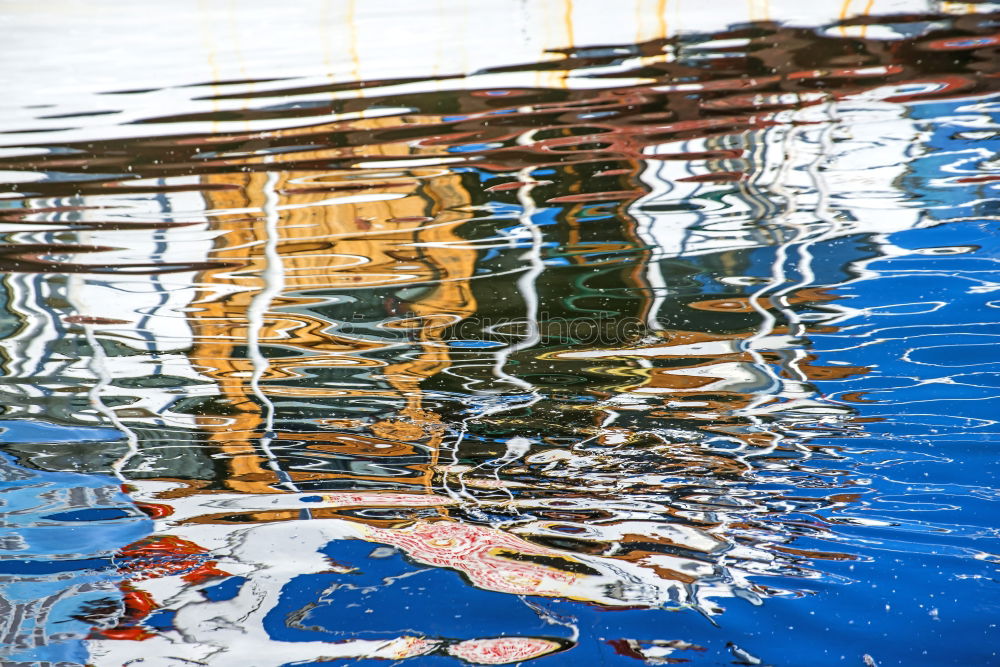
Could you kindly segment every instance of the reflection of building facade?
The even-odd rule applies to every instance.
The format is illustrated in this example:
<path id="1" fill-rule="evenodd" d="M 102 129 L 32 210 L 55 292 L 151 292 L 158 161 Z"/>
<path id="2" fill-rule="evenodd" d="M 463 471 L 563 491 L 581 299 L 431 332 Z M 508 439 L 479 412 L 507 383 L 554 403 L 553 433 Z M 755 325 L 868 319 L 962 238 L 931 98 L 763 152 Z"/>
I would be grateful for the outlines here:
<path id="1" fill-rule="evenodd" d="M 184 315 L 192 301 L 192 285 L 213 241 L 204 219 L 188 212 L 201 209 L 199 194 L 166 191 L 149 195 L 109 195 L 97 201 L 83 197 L 30 200 L 31 208 L 3 207 L 0 214 L 15 221 L 7 235 L 12 248 L 25 248 L 34 264 L 23 274 L 15 269 L 5 277 L 6 313 L 12 327 L 3 341 L 3 400 L 6 418 L 49 421 L 73 427 L 112 426 L 123 432 L 123 439 L 95 456 L 91 449 L 64 446 L 36 447 L 21 442 L 15 446 L 35 453 L 54 467 L 105 472 L 109 463 L 128 455 L 132 444 L 142 441 L 148 452 L 158 452 L 167 442 L 195 444 L 193 416 L 175 411 L 179 387 L 209 387 L 209 382 L 188 360 L 193 331 Z M 135 470 L 135 474 L 199 475 L 212 468 L 195 446 L 176 447 L 161 458 L 154 455 Z"/>
<path id="2" fill-rule="evenodd" d="M 298 401 L 327 406 L 327 411 L 308 409 L 320 427 L 303 433 L 283 427 L 274 446 L 298 445 L 305 456 L 321 462 L 313 473 L 290 472 L 292 482 L 336 478 L 338 461 L 346 465 L 346 479 L 380 481 L 350 462 L 354 456 L 410 456 L 421 472 L 405 483 L 426 486 L 442 431 L 439 418 L 423 405 L 419 382 L 449 366 L 448 353 L 440 335 L 446 326 L 476 310 L 467 284 L 474 271 L 475 250 L 453 249 L 456 227 L 467 219 L 469 198 L 459 176 L 437 167 L 343 182 L 349 172 L 319 175 L 311 171 L 276 171 L 274 177 L 265 174 L 206 177 L 209 183 L 227 188 L 208 193 L 207 207 L 224 213 L 217 218 L 220 235 L 214 259 L 240 263 L 241 270 L 213 269 L 202 276 L 205 283 L 234 286 L 230 293 L 206 301 L 190 319 L 199 339 L 191 351 L 192 361 L 223 388 L 219 400 L 235 413 L 232 417 L 207 416 L 201 424 L 231 463 L 226 485 L 245 491 L 269 491 L 278 480 L 256 443 L 285 415 L 281 405 Z M 378 128 L 378 120 L 358 124 Z"/>
<path id="3" fill-rule="evenodd" d="M 178 133 L 258 132 L 299 125 L 300 113 L 263 123 L 250 119 L 231 120 L 210 115 L 245 111 L 242 94 L 255 94 L 299 84 L 304 88 L 342 87 L 342 97 L 366 97 L 369 91 L 354 88 L 353 82 L 394 82 L 400 95 L 414 90 L 497 87 L 558 87 L 567 83 L 567 71 L 538 67 L 522 76 L 508 69 L 516 64 L 560 61 L 565 51 L 589 45 L 640 44 L 674 35 L 717 33 L 736 25 L 777 21 L 809 26 L 831 25 L 825 32 L 832 37 L 868 37 L 889 44 L 900 37 L 898 25 L 876 20 L 888 15 L 975 14 L 975 4 L 931 0 L 847 1 L 840 3 L 803 3 L 796 0 L 724 0 L 708 6 L 698 0 L 621 0 L 611 13 L 601 0 L 532 0 L 513 7 L 501 2 L 478 5 L 473 13 L 459 0 L 423 8 L 399 0 L 371 5 L 346 0 L 305 2 L 300 13 L 277 13 L 266 0 L 252 0 L 236 6 L 203 4 L 193 0 L 180 0 L 168 9 L 140 7 L 123 0 L 111 1 L 98 12 L 83 4 L 69 3 L 54 17 L 42 4 L 13 0 L 9 11 L 11 38 L 1 53 L 14 62 L 1 129 L 44 131 L 40 142 L 88 141 L 159 134 L 160 124 L 146 123 L 150 109 L 168 109 Z M 76 124 L 68 128 L 65 116 L 110 108 L 122 110 L 112 123 Z M 111 58 L 92 49 L 91 34 L 105 32 L 113 21 L 115 47 L 131 58 Z M 55 32 L 64 36 L 57 47 L 39 54 L 34 47 Z M 148 25 L 160 26 L 155 35 L 156 49 L 149 49 Z M 312 92 L 303 102 L 329 98 L 328 91 Z M 31 105 L 52 104 L 44 114 L 35 113 Z M 233 96 L 224 101 L 205 96 L 216 92 Z M 80 69 L 66 70 L 65 61 L 78 60 Z M 6 145 L 20 145 L 21 139 L 7 139 Z M 488 76 L 461 76 L 480 71 Z M 847 25 L 834 22 L 857 18 Z"/>
<path id="4" fill-rule="evenodd" d="M 749 574 L 772 567 L 768 551 L 731 543 L 738 512 L 679 512 L 676 524 L 665 523 L 656 496 L 672 491 L 669 484 L 657 487 L 644 507 L 641 491 L 628 500 L 535 498 L 520 504 L 498 496 L 517 487 L 480 466 L 437 466 L 446 433 L 425 403 L 423 382 L 434 385 L 442 371 L 453 369 L 464 379 L 528 382 L 537 398 L 512 404 L 533 406 L 541 414 L 560 396 L 548 386 L 542 367 L 556 363 L 553 375 L 605 377 L 603 400 L 582 410 L 587 426 L 570 425 L 563 433 L 593 433 L 596 447 L 588 451 L 539 438 L 545 449 L 510 463 L 504 477 L 550 468 L 548 479 L 557 492 L 612 490 L 633 460 L 632 476 L 661 472 L 641 459 L 653 453 L 683 461 L 683 452 L 715 479 L 738 481 L 747 470 L 737 456 L 705 454 L 700 444 L 682 441 L 702 430 L 762 452 L 779 444 L 769 427 L 747 425 L 745 415 L 766 416 L 774 400 L 788 399 L 811 411 L 828 408 L 810 389 L 807 360 L 782 361 L 783 352 L 798 353 L 790 321 L 761 330 L 761 313 L 825 298 L 816 289 L 842 283 L 846 277 L 814 271 L 811 279 L 778 298 L 755 295 L 748 277 L 766 276 L 804 241 L 790 221 L 773 235 L 684 251 L 718 270 L 719 299 L 672 297 L 670 275 L 661 272 L 683 241 L 671 236 L 674 218 L 640 220 L 644 210 L 675 203 L 656 188 L 688 178 L 663 174 L 634 205 L 638 224 L 603 230 L 600 246 L 590 245 L 582 225 L 601 211 L 576 204 L 561 211 L 568 219 L 557 247 L 582 250 L 524 280 L 525 271 L 502 277 L 514 257 L 542 248 L 530 229 L 548 215 L 524 185 L 511 242 L 491 263 L 455 229 L 468 219 L 472 196 L 453 172 L 414 174 L 364 185 L 366 201 L 352 202 L 306 172 L 207 177 L 208 184 L 237 187 L 209 191 L 209 208 L 216 213 L 214 248 L 200 257 L 220 264 L 189 278 L 214 289 L 204 297 L 169 305 L 188 311 L 192 337 L 186 360 L 214 390 L 210 409 L 197 410 L 194 427 L 208 435 L 204 443 L 227 467 L 217 481 L 249 496 L 191 496 L 193 527 L 174 517 L 157 534 L 218 552 L 226 541 L 241 543 L 218 565 L 221 576 L 245 576 L 258 582 L 226 604 L 191 603 L 184 578 L 156 584 L 156 604 L 178 610 L 177 624 L 244 614 L 251 594 L 262 615 L 274 608 L 289 578 L 265 575 L 280 555 L 260 551 L 277 529 L 296 531 L 296 545 L 319 549 L 332 540 L 355 539 L 397 546 L 417 562 L 458 569 L 484 590 L 524 595 L 565 597 L 607 606 L 695 606 L 711 613 L 717 598 L 738 595 L 755 601 L 767 591 L 750 583 Z M 643 245 L 643 271 L 614 269 L 634 295 L 619 313 L 645 322 L 651 339 L 603 349 L 576 350 L 562 342 L 547 352 L 545 341 L 456 361 L 441 343 L 449 326 L 474 315 L 485 294 L 508 294 L 507 319 L 524 322 L 529 312 L 568 316 L 565 295 L 575 291 L 607 304 L 600 288 L 566 287 L 622 251 Z M 450 496 L 459 483 L 467 499 L 537 516 L 510 532 L 451 521 L 469 512 Z M 379 506 L 383 495 L 360 496 L 347 504 L 335 492 L 303 506 L 307 493 L 272 495 L 276 490 L 407 489 L 411 492 L 373 518 L 356 510 Z M 734 333 L 722 336 L 703 329 L 668 326 L 682 308 L 726 316 Z M 483 562 L 447 550 L 440 525 L 467 532 L 452 537 L 483 542 Z M 483 418 L 510 434 L 549 429 L 545 419 L 520 423 L 498 411 Z M 350 466 L 381 451 L 418 473 L 402 480 L 383 467 Z M 318 427 L 306 432 L 287 428 L 289 404 L 309 411 Z M 134 650 L 118 640 L 91 642 L 102 660 Z M 212 660 L 218 638 L 184 646 L 192 660 Z M 538 545 L 567 538 L 601 555 L 586 556 Z M 780 181 L 741 195 L 753 205 L 774 200 Z M 702 182 L 683 195 L 686 202 L 712 198 L 719 186 Z M 343 646 L 343 657 L 380 654 L 380 646 Z M 244 516 L 267 523 L 259 528 L 236 528 L 224 516 Z M 461 458 L 476 459 L 489 437 L 460 448 Z M 415 520 L 412 508 L 426 505 L 445 521 Z M 385 649 L 387 656 L 422 655 L 405 642 Z M 742 569 L 714 563 L 722 552 L 743 560 Z M 480 285 L 473 280 L 477 266 L 501 277 Z M 768 167 L 746 157 L 745 171 L 765 174 Z M 148 646 L 174 646 L 169 630 Z M 704 221 L 698 217 L 676 231 L 685 236 Z M 672 430 L 655 425 L 657 403 Z M 295 649 L 315 656 L 320 646 L 303 643 Z M 163 494 L 181 508 L 182 489 Z M 851 227 L 845 235 L 880 232 Z M 712 295 L 703 285 L 686 294 Z M 762 134 L 762 156 L 773 144 Z M 781 369 L 805 373 L 782 379 Z M 338 309 L 319 310 L 336 297 Z M 296 521 L 305 509 L 314 520 Z M 154 480 L 141 488 L 163 490 Z M 259 641 L 269 641 L 261 621 Z M 138 412 L 123 415 L 140 424 Z M 349 462 L 342 470 L 330 458 Z"/>
<path id="5" fill-rule="evenodd" d="M 316 608 L 353 587 L 332 577 L 355 575 L 354 565 L 330 564 L 342 552 L 369 563 L 395 549 L 409 558 L 372 590 L 425 565 L 465 577 L 479 593 L 569 599 L 609 608 L 694 608 L 712 615 L 727 596 L 758 602 L 775 591 L 754 582 L 753 575 L 804 571 L 789 537 L 753 534 L 745 511 L 756 456 L 811 456 L 806 428 L 849 426 L 851 411 L 822 397 L 812 382 L 866 372 L 864 367 L 815 365 L 806 338 L 839 317 L 831 292 L 853 281 L 872 257 L 896 252 L 884 234 L 923 224 L 916 211 L 895 201 L 892 216 L 872 212 L 879 201 L 894 198 L 915 127 L 891 101 L 834 100 L 800 110 L 795 100 L 732 96 L 697 101 L 691 91 L 643 86 L 583 93 L 527 91 L 537 102 L 493 104 L 483 92 L 440 94 L 441 113 L 420 108 L 419 95 L 403 99 L 421 113 L 270 132 L 262 142 L 249 136 L 184 137 L 169 148 L 194 145 L 186 159 L 213 161 L 191 187 L 202 192 L 196 204 L 172 192 L 146 214 L 166 225 L 152 244 L 95 222 L 74 237 L 82 245 L 128 246 L 129 256 L 100 251 L 107 262 L 136 267 L 136 275 L 13 276 L 6 284 L 22 330 L 8 338 L 10 378 L 38 372 L 58 382 L 37 382 L 12 416 L 110 422 L 131 438 L 115 469 L 137 483 L 134 497 L 159 521 L 156 535 L 119 552 L 125 614 L 91 644 L 109 665 L 150 650 L 206 663 L 273 654 L 274 665 L 295 659 L 471 655 L 470 638 L 408 635 L 330 643 L 340 630 Z M 585 318 L 640 326 L 603 332 L 600 345 L 550 325 Z M 741 117 L 703 120 L 711 104 L 728 112 L 742 104 L 782 107 L 763 124 Z M 847 187 L 842 176 L 870 149 L 881 155 L 858 191 Z M 592 132 L 591 122 L 652 100 L 663 108 Z M 91 350 L 92 364 L 66 359 L 59 322 Z M 512 631 L 519 651 L 558 651 L 568 638 L 541 639 Z M 675 50 L 643 59 L 678 78 L 691 69 Z M 310 640 L 288 640 L 266 624 L 271 613 L 295 620 Z M 833 140 L 863 112 L 876 115 L 878 132 Z M 327 585 L 295 609 L 286 609 L 292 589 L 315 579 Z M 147 558 L 168 553 L 168 566 L 144 573 Z M 704 83 L 708 91 L 746 85 L 732 78 Z M 361 542 L 384 546 L 377 558 L 354 551 Z M 86 252 L 63 248 L 82 272 Z M 22 237 L 37 246 L 62 239 Z M 29 327 L 47 321 L 41 341 Z M 640 55 L 659 45 L 628 47 Z M 150 273 L 165 262 L 176 271 Z"/>
<path id="6" fill-rule="evenodd" d="M 124 387 L 134 380 L 156 374 L 204 381 L 190 366 L 184 353 L 191 343 L 191 329 L 183 313 L 190 300 L 189 287 L 197 275 L 190 267 L 193 258 L 204 257 L 211 245 L 210 234 L 201 223 L 175 225 L 175 212 L 200 208 L 197 194 L 105 198 L 99 210 L 84 198 L 34 200 L 32 209 L 3 208 L 0 212 L 18 220 L 16 226 L 6 225 L 13 247 L 21 247 L 38 264 L 26 273 L 12 272 L 5 278 L 9 296 L 7 312 L 17 323 L 0 344 L 6 350 L 8 387 L 25 394 L 4 401 L 18 418 L 45 415 L 66 419 L 101 420 L 102 416 L 81 414 L 79 402 L 72 408 L 58 409 L 59 394 L 85 383 L 99 382 L 103 375 Z M 131 384 L 137 395 L 118 411 L 130 409 L 137 418 L 142 412 L 162 419 L 172 400 L 154 387 Z M 95 327 L 106 335 L 109 344 L 135 353 L 118 355 L 112 350 L 101 359 L 89 361 L 85 327 Z M 46 381 L 64 377 L 62 388 Z M 160 220 L 162 224 L 144 224 L 136 220 Z"/>

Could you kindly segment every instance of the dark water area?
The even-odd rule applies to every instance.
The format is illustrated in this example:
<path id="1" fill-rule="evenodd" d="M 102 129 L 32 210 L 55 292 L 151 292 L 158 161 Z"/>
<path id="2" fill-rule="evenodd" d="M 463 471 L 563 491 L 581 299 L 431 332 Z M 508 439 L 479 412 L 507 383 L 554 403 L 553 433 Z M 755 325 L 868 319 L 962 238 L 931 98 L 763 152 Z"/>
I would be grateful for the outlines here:
<path id="1" fill-rule="evenodd" d="M 637 42 L 567 47 L 544 59 L 477 70 L 331 82 L 248 76 L 170 87 L 191 105 L 124 107 L 168 89 L 104 89 L 107 106 L 76 112 L 29 108 L 33 121 L 4 123 L 0 138 L 0 653 L 6 665 L 666 665 L 1000 665 L 1000 523 L 997 519 L 1000 370 L 999 14 L 911 13 L 804 27 L 761 21 Z"/>

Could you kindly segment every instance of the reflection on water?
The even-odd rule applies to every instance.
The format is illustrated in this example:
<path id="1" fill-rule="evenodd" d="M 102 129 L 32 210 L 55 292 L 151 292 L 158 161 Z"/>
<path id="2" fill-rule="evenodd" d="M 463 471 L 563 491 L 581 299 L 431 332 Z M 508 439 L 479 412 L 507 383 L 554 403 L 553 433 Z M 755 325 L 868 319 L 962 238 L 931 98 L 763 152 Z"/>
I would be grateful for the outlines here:
<path id="1" fill-rule="evenodd" d="M 996 464 L 990 455 L 997 390 L 996 156 L 997 15 L 956 11 L 798 28 L 765 21 L 629 44 L 566 48 L 543 62 L 486 67 L 473 74 L 317 83 L 285 79 L 189 82 L 184 104 L 119 123 L 94 113 L 52 115 L 36 108 L 37 126 L 4 125 L 0 222 L 3 432 L 0 633 L 10 664 L 280 665 L 369 658 L 431 664 L 509 664 L 549 655 L 544 664 L 983 664 L 996 659 Z M 164 88 L 108 94 L 104 114 L 136 96 L 157 100 Z"/>

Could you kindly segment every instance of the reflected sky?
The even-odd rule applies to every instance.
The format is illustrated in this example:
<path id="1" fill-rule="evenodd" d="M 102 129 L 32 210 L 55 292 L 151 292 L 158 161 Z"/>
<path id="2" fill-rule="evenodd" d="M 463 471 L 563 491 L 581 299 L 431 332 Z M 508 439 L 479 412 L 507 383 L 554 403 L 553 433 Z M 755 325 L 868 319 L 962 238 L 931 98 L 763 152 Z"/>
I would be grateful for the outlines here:
<path id="1" fill-rule="evenodd" d="M 997 15 L 982 7 L 917 3 L 890 15 L 870 8 L 743 15 L 726 22 L 694 9 L 642 7 L 601 33 L 607 12 L 585 4 L 544 20 L 556 3 L 538 3 L 502 19 L 529 35 L 503 58 L 466 31 L 435 50 L 414 36 L 411 62 L 394 63 L 401 49 L 361 53 L 362 36 L 390 40 L 392 17 L 322 15 L 317 24 L 354 35 L 322 56 L 273 43 L 271 64 L 223 49 L 208 77 L 196 52 L 157 67 L 157 53 L 189 37 L 154 34 L 133 65 L 105 54 L 114 82 L 88 71 L 73 85 L 49 55 L 23 68 L 53 87 L 22 87 L 0 112 L 0 432 L 4 519 L 0 540 L 0 643 L 9 664 L 115 665 L 490 664 L 581 664 L 968 665 L 996 660 L 996 487 L 997 307 Z M 448 36 L 459 11 L 410 13 Z M 225 29 L 246 37 L 242 22 L 267 15 L 253 3 Z M 23 7 L 19 20 L 29 35 L 40 17 Z M 294 33 L 287 17 L 275 19 L 274 36 Z M 145 20 L 122 10 L 119 28 Z"/>

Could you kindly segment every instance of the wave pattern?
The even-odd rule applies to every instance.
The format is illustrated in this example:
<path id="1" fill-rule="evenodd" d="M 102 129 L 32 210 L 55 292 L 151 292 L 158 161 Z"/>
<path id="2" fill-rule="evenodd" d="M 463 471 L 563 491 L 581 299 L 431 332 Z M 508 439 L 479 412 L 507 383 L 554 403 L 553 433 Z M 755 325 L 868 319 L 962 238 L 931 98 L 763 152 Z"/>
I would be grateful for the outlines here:
<path id="1" fill-rule="evenodd" d="M 813 30 L 769 23 L 628 45 L 566 49 L 557 60 L 437 77 L 307 85 L 280 79 L 217 82 L 189 87 L 190 110 L 119 122 L 108 139 L 93 136 L 119 110 L 42 120 L 36 131 L 0 133 L 0 267 L 4 268 L 0 384 L 6 524 L 0 537 L 0 629 L 10 664 L 278 665 L 375 659 L 431 664 L 510 664 L 550 655 L 545 664 L 720 664 L 983 664 L 993 659 L 997 553 L 995 411 L 1000 385 L 997 325 L 997 16 L 893 16 L 894 38 L 866 38 L 867 18 Z M 109 94 L 108 101 L 157 95 L 156 90 Z M 959 628 L 972 640 L 962 646 L 943 640 Z"/>

